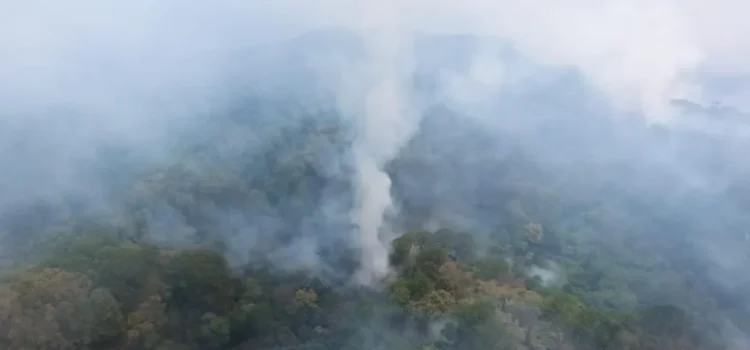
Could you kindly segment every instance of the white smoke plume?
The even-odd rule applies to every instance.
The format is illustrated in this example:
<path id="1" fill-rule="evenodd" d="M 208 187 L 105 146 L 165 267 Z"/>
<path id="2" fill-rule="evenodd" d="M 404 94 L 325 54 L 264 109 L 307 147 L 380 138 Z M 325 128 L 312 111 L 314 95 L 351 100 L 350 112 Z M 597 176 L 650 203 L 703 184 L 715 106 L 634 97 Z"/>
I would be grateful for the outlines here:
<path id="1" fill-rule="evenodd" d="M 357 28 L 364 39 L 366 55 L 362 91 L 363 95 L 358 98 L 360 102 L 356 120 L 358 137 L 354 143 L 356 200 L 353 216 L 360 235 L 362 252 L 361 269 L 357 277 L 359 283 L 370 284 L 385 276 L 388 270 L 388 252 L 391 234 L 383 224 L 385 216 L 393 204 L 390 192 L 391 180 L 383 167 L 398 155 L 400 149 L 415 131 L 419 114 L 415 112 L 409 102 L 409 78 L 413 68 L 411 64 L 412 34 L 405 28 L 406 20 L 399 8 L 400 1 L 389 0 L 385 1 L 366 1 L 362 7 L 361 25 Z"/>

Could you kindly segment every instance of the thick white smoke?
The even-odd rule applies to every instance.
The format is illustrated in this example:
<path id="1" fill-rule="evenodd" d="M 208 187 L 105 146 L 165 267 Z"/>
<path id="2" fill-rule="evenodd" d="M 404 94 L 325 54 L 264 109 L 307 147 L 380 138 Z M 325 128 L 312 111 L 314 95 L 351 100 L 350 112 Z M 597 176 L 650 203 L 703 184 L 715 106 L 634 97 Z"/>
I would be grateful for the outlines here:
<path id="1" fill-rule="evenodd" d="M 355 122 L 357 126 L 357 138 L 354 145 L 356 199 L 353 213 L 362 248 L 361 269 L 357 277 L 359 283 L 370 284 L 385 276 L 388 270 L 388 249 L 391 235 L 383 225 L 385 216 L 393 204 L 390 191 L 391 180 L 383 167 L 395 157 L 414 132 L 418 122 L 418 115 L 410 104 L 409 87 L 409 78 L 413 69 L 412 64 L 413 34 L 406 27 L 406 19 L 399 7 L 400 2 L 395 0 L 364 2 L 357 31 L 363 37 L 366 56 L 359 88 L 360 96 L 356 96 Z"/>

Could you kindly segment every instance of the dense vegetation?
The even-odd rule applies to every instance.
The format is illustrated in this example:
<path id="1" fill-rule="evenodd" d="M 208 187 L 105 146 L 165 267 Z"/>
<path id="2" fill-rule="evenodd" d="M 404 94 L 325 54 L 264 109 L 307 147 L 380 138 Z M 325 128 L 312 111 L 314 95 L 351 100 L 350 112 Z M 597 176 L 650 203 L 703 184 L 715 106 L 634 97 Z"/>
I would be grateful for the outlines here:
<path id="1" fill-rule="evenodd" d="M 655 167 L 636 155 L 641 145 L 685 138 L 690 148 L 698 142 L 684 131 L 660 130 L 641 123 L 568 118 L 556 122 L 543 116 L 569 102 L 567 97 L 534 110 L 544 122 L 521 130 L 487 131 L 440 108 L 429 110 L 418 135 L 388 167 L 400 211 L 387 222 L 399 235 L 391 244 L 392 275 L 377 288 L 351 285 L 359 254 L 348 211 L 351 206 L 350 130 L 334 113 L 286 101 L 244 101 L 242 106 L 182 132 L 171 164 L 140 164 L 135 157 L 114 149 L 101 155 L 107 192 L 94 199 L 70 195 L 19 202 L 2 217 L 3 272 L 0 287 L 0 349 L 375 349 L 538 350 L 591 349 L 650 350 L 727 348 L 750 324 L 744 302 L 748 284 L 729 267 L 717 268 L 702 247 L 744 247 L 746 192 L 738 181 L 726 192 L 683 191 L 668 175 L 669 168 Z M 690 154 L 682 163 L 704 168 L 714 155 Z M 715 149 L 717 141 L 710 138 L 699 145 Z M 616 153 L 624 145 L 635 145 L 632 151 Z M 587 120 L 588 129 L 575 122 Z"/>

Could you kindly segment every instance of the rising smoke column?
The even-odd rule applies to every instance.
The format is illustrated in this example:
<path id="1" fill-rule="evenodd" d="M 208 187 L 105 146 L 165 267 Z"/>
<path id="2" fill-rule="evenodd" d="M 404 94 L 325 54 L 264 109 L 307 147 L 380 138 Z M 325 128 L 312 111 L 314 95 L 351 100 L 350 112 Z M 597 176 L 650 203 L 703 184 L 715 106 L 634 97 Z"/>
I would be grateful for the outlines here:
<path id="1" fill-rule="evenodd" d="M 412 62 L 413 34 L 405 25 L 405 13 L 399 8 L 398 1 L 391 0 L 363 1 L 357 31 L 363 39 L 366 57 L 361 71 L 363 80 L 355 100 L 361 103 L 355 108 L 357 135 L 353 148 L 355 171 L 354 180 L 356 196 L 352 216 L 358 231 L 362 252 L 359 272 L 356 277 L 356 282 L 370 286 L 388 273 L 388 247 L 393 236 L 384 225 L 385 216 L 393 206 L 391 194 L 391 180 L 383 168 L 395 157 L 414 132 L 418 123 L 419 114 L 415 112 L 409 102 L 409 79 L 413 70 Z"/>

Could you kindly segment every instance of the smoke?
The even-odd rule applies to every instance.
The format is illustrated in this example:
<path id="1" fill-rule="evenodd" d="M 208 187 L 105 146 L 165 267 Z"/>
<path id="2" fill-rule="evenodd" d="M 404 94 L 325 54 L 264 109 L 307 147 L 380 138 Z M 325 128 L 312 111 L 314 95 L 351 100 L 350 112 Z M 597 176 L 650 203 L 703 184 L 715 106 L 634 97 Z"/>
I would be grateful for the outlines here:
<path id="1" fill-rule="evenodd" d="M 348 265 L 357 265 L 354 282 L 375 287 L 389 274 L 389 245 L 402 229 L 394 219 L 403 206 L 418 221 L 491 233 L 506 222 L 499 212 L 510 205 L 521 218 L 548 223 L 529 202 L 506 203 L 501 181 L 525 190 L 535 183 L 549 184 L 563 200 L 543 204 L 558 215 L 549 231 L 576 231 L 575 240 L 628 246 L 651 233 L 644 254 L 631 260 L 660 259 L 650 247 L 692 247 L 680 255 L 703 264 L 707 278 L 693 282 L 700 288 L 718 288 L 726 298 L 750 290 L 743 272 L 748 263 L 747 244 L 736 239 L 747 228 L 741 185 L 750 171 L 747 159 L 750 95 L 748 3 L 737 0 L 568 0 L 399 0 L 155 1 L 7 0 L 0 7 L 0 214 L 13 213 L 19 205 L 43 198 L 51 202 L 71 194 L 86 198 L 97 211 L 117 211 L 113 187 L 123 178 L 180 161 L 175 154 L 181 145 L 211 139 L 214 122 L 238 101 L 255 94 L 289 97 L 305 111 L 286 114 L 252 110 L 246 118 L 257 120 L 252 127 L 232 129 L 231 139 L 215 146 L 221 156 L 236 155 L 253 171 L 237 172 L 249 178 L 272 168 L 264 155 L 285 128 L 317 110 L 335 109 L 352 132 L 348 152 L 308 149 L 311 158 L 340 157 L 324 164 L 321 172 L 334 181 L 312 182 L 310 192 L 320 192 L 318 203 L 276 203 L 250 212 L 206 204 L 207 228 L 187 221 L 173 203 L 152 201 L 145 209 L 151 240 L 173 245 L 189 244 L 207 231 L 224 244 L 230 260 L 254 263 L 269 259 L 278 269 L 328 277 L 351 278 Z M 547 286 L 557 286 L 577 277 L 552 262 L 526 271 Z M 582 214 L 575 209 L 579 198 L 616 204 L 632 211 L 632 217 L 621 218 L 601 206 Z M 660 232 L 639 232 L 657 211 L 678 223 Z M 403 157 L 425 166 L 394 175 L 389 169 Z M 323 255 L 353 247 L 358 255 L 345 263 Z M 591 232 L 599 219 L 618 223 L 619 232 Z M 671 281 L 668 287 L 650 286 L 661 293 L 652 299 L 663 300 L 682 285 Z M 727 320 L 740 349 L 747 340 L 745 333 Z M 636 291 L 649 289 L 628 276 L 617 276 Z M 513 164 L 521 169 L 503 169 L 509 157 L 523 158 Z M 189 175 L 178 175 L 186 188 L 195 184 Z M 618 296 L 622 305 L 631 305 L 629 296 Z M 35 219 L 47 215 L 43 210 L 31 211 Z M 641 120 L 663 128 L 641 127 Z M 612 261 L 630 267 L 634 261 Z"/>
<path id="2" fill-rule="evenodd" d="M 358 31 L 363 36 L 366 56 L 363 73 L 362 92 L 354 111 L 357 136 L 353 148 L 354 157 L 356 202 L 353 215 L 359 231 L 362 251 L 361 269 L 357 278 L 360 283 L 370 284 L 384 277 L 388 270 L 388 248 L 393 235 L 384 224 L 385 215 L 394 207 L 391 195 L 391 180 L 383 168 L 397 156 L 399 151 L 409 139 L 418 124 L 419 113 L 413 110 L 410 94 L 409 77 L 413 74 L 412 51 L 412 34 L 405 27 L 405 22 L 397 1 L 381 1 L 377 2 L 365 2 L 362 7 L 362 21 Z"/>
<path id="3" fill-rule="evenodd" d="M 539 266 L 532 266 L 527 273 L 530 277 L 535 278 L 540 278 L 542 285 L 546 287 L 563 285 L 565 281 L 565 276 L 564 278 L 563 272 L 558 265 L 553 262 L 549 262 L 545 265 L 549 266 L 547 268 Z"/>
<path id="4" fill-rule="evenodd" d="M 517 1 L 456 3 L 444 0 L 445 7 L 433 6 L 450 13 L 462 13 L 471 24 L 462 23 L 463 30 L 506 38 L 526 54 L 538 61 L 556 65 L 573 65 L 580 69 L 594 87 L 605 92 L 621 109 L 644 112 L 652 118 L 663 117 L 669 100 L 675 98 L 701 98 L 704 93 L 696 76 L 700 72 L 730 69 L 736 72 L 745 70 L 731 63 L 748 51 L 748 41 L 738 35 L 743 25 L 734 14 L 743 11 L 745 5 L 731 0 L 709 5 L 699 1 L 613 1 L 577 1 L 561 4 L 551 1 Z M 437 31 L 446 28 L 441 24 L 436 24 Z"/>
<path id="5" fill-rule="evenodd" d="M 0 107 L 1 160 L 0 190 L 3 208 L 35 196 L 54 197 L 66 193 L 84 193 L 91 197 L 106 197 L 108 181 L 97 181 L 91 172 L 103 146 L 124 148 L 135 158 L 156 163 L 167 158 L 181 127 L 222 110 L 229 98 L 247 93 L 234 91 L 236 80 L 246 79 L 253 88 L 294 85 L 303 78 L 281 75 L 294 64 L 313 66 L 313 75 L 325 81 L 313 86 L 332 90 L 339 110 L 353 126 L 354 201 L 351 216 L 357 227 L 346 237 L 361 249 L 359 283 L 372 284 L 388 274 L 388 245 L 396 235 L 387 218 L 397 210 L 386 168 L 419 131 L 425 107 L 416 95 L 413 77 L 431 62 L 469 57 L 467 66 L 435 63 L 438 77 L 434 101 L 456 110 L 463 124 L 479 121 L 491 136 L 499 129 L 518 131 L 530 154 L 562 164 L 555 142 L 522 134 L 543 101 L 526 101 L 524 108 L 512 109 L 507 101 L 539 86 L 554 85 L 552 95 L 563 99 L 599 100 L 607 108 L 586 106 L 608 116 L 639 115 L 649 121 L 685 125 L 671 102 L 680 98 L 704 106 L 715 100 L 737 107 L 746 107 L 749 94 L 744 58 L 750 53 L 750 41 L 745 34 L 750 28 L 742 15 L 750 8 L 741 1 L 613 0 L 579 0 L 563 2 L 549 0 L 467 1 L 283 0 L 265 3 L 231 0 L 192 3 L 136 0 L 118 4 L 91 0 L 53 1 L 4 1 L 0 6 Z M 707 184 L 721 175 L 696 171 L 682 158 L 688 140 L 668 149 L 646 137 L 622 133 L 612 147 L 594 147 L 607 135 L 566 143 L 602 157 L 629 157 L 636 164 L 654 163 L 671 174 L 636 189 L 645 191 L 671 181 Z M 355 33 L 362 42 L 362 54 L 334 60 L 325 56 L 288 58 L 277 51 L 286 39 L 331 26 Z M 418 37 L 429 34 L 468 34 L 479 38 L 471 49 L 438 50 L 433 58 L 418 50 Z M 278 253 L 283 259 L 299 256 L 303 265 L 316 265 L 318 238 L 308 236 Z M 465 177 L 451 184 L 457 165 L 443 163 L 439 177 L 445 193 L 470 181 Z M 557 124 L 583 128 L 596 123 L 573 117 Z M 503 56 L 507 45 L 525 58 L 516 60 Z M 582 78 L 578 82 L 556 73 L 570 69 Z M 586 99 L 572 93 L 573 85 L 591 93 Z M 737 159 L 736 146 L 727 153 L 727 163 Z M 436 139 L 446 138 L 451 130 L 438 129 Z M 254 237 L 234 241 L 254 245 Z M 312 51 L 327 49 L 314 41 Z M 730 137 L 725 128 L 719 128 L 720 137 Z M 458 203 L 469 199 L 451 198 L 445 202 Z M 232 227 L 252 224 L 239 219 Z M 726 77 L 736 78 L 739 83 L 727 84 Z M 491 161 L 501 150 L 491 148 Z M 544 125 L 550 119 L 539 118 L 537 123 Z M 479 199 L 483 189 L 474 189 Z"/>

